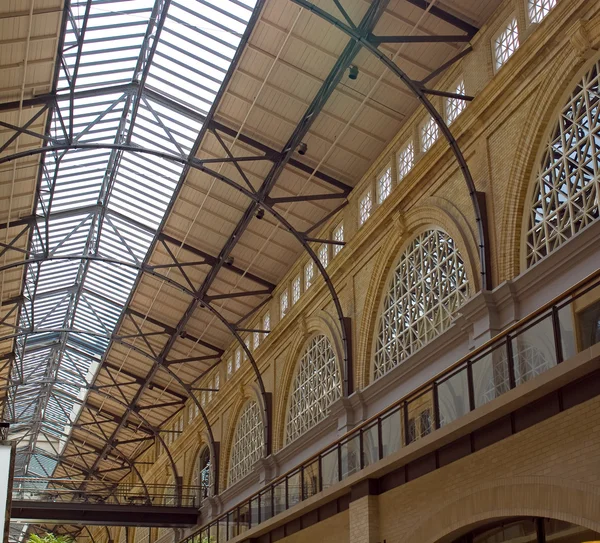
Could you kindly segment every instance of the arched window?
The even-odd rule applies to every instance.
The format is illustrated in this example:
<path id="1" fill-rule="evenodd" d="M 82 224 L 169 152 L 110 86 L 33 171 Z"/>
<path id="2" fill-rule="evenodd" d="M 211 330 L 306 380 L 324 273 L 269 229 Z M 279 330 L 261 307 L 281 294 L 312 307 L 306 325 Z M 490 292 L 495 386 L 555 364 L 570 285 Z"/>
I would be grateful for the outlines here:
<path id="1" fill-rule="evenodd" d="M 542 259 L 599 217 L 600 179 L 600 124 L 599 120 L 600 104 L 600 60 L 585 75 L 576 87 L 563 108 L 544 150 L 536 179 L 529 211 L 526 244 L 526 263 L 528 267 Z"/>
<path id="2" fill-rule="evenodd" d="M 256 401 L 251 401 L 246 404 L 243 410 L 238 421 L 234 435 L 229 464 L 229 485 L 233 484 L 248 474 L 256 461 L 262 457 L 263 453 L 264 433 L 262 420 L 259 406 Z"/>
<path id="3" fill-rule="evenodd" d="M 398 261 L 386 290 L 378 326 L 374 357 L 374 379 L 381 377 L 448 327 L 453 314 L 469 296 L 469 286 L 464 263 L 452 238 L 442 230 L 429 230 L 417 236 L 405 250 Z"/>
<path id="4" fill-rule="evenodd" d="M 330 405 L 341 396 L 341 377 L 335 354 L 327 337 L 323 335 L 318 335 L 311 339 L 306 345 L 297 367 L 291 390 L 288 408 L 286 426 L 286 443 L 293 441 L 326 417 L 329 412 Z"/>
<path id="5" fill-rule="evenodd" d="M 211 471 L 210 452 L 208 447 L 204 447 L 198 455 L 195 464 L 192 479 L 192 486 L 198 489 L 198 504 L 204 499 L 210 495 L 211 486 L 212 482 Z"/>

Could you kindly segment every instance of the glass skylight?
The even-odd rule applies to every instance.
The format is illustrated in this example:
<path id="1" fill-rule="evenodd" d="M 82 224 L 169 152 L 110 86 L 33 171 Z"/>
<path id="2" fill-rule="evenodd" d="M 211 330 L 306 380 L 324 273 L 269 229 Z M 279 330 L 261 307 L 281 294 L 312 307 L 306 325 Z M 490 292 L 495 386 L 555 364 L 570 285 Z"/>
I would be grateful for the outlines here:
<path id="1" fill-rule="evenodd" d="M 193 152 L 199 132 L 216 99 L 253 12 L 255 0 L 173 0 L 165 11 L 163 0 L 91 0 L 72 0 L 59 65 L 57 109 L 53 113 L 49 134 L 59 145 L 69 141 L 86 147 L 46 153 L 42 167 L 36 214 L 38 224 L 30 245 L 31 257 L 41 260 L 27 267 L 20 326 L 24 333 L 15 339 L 15 359 L 10 376 L 16 384 L 9 391 L 8 409 L 12 420 L 11 439 L 18 439 L 17 476 L 51 476 L 96 373 L 110 345 L 112 337 L 182 175 L 184 166 L 153 155 L 133 152 L 137 146 L 186 158 Z M 114 144 L 128 146 L 128 150 L 114 148 Z"/>

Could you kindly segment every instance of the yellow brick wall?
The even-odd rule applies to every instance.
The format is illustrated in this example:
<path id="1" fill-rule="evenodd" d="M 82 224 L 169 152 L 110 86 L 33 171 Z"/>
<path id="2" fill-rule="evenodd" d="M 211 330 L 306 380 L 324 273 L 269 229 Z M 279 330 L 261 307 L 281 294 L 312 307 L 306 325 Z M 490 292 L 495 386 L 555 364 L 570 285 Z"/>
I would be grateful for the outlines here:
<path id="1" fill-rule="evenodd" d="M 476 522 L 494 518 L 524 515 L 562 519 L 600 532 L 600 398 L 597 397 L 447 466 L 379 496 L 379 538 L 390 543 L 435 543 L 445 535 Z M 365 540 L 351 538 L 352 543 Z"/>

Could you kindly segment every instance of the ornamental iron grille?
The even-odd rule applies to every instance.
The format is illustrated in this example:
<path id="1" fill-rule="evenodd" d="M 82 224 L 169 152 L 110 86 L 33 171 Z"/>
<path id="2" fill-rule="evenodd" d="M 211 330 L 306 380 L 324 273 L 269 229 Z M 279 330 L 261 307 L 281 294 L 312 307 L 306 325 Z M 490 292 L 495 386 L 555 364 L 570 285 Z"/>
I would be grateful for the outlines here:
<path id="1" fill-rule="evenodd" d="M 321 421 L 328 415 L 330 407 L 341 395 L 341 377 L 337 359 L 328 338 L 324 335 L 318 335 L 311 339 L 306 346 L 299 362 L 293 382 L 291 395 L 289 400 L 286 427 L 286 445 L 302 435 Z"/>
<path id="2" fill-rule="evenodd" d="M 516 18 L 512 18 L 503 31 L 496 37 L 494 44 L 494 48 L 496 65 L 496 69 L 500 69 L 516 51 L 519 46 L 519 38 L 517 22 Z"/>
<path id="3" fill-rule="evenodd" d="M 210 452 L 208 447 L 204 447 L 197 456 L 192 477 L 192 486 L 199 489 L 199 501 L 202 501 L 210 495 L 210 491 L 212 479 L 211 474 L 211 469 Z"/>
<path id="4" fill-rule="evenodd" d="M 533 23 L 538 23 L 542 21 L 556 4 L 556 0 L 528 0 L 528 9 L 530 21 Z"/>
<path id="5" fill-rule="evenodd" d="M 263 451 L 264 432 L 260 409 L 258 403 L 254 401 L 251 401 L 246 404 L 241 414 L 235 430 L 229 465 L 229 485 L 232 485 L 249 473 L 255 463 L 262 457 Z"/>
<path id="6" fill-rule="evenodd" d="M 526 242 L 526 265 L 530 267 L 549 254 L 599 217 L 600 169 L 600 87 L 600 60 L 584 76 L 573 91 L 561 113 L 543 153 L 533 192 Z"/>
<path id="7" fill-rule="evenodd" d="M 383 301 L 383 306 L 379 321 L 374 360 L 374 379 L 381 377 L 450 326 L 453 315 L 469 296 L 469 286 L 465 266 L 453 239 L 442 230 L 429 230 L 417 236 L 404 251 L 394 271 Z"/>

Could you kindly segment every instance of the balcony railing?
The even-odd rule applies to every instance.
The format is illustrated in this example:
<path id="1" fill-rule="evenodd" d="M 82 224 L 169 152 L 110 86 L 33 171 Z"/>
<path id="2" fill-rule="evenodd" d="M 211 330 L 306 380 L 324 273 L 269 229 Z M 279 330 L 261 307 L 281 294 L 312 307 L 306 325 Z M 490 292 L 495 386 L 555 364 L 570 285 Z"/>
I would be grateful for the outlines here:
<path id="1" fill-rule="evenodd" d="M 122 484 L 115 485 L 107 481 L 81 480 L 54 478 L 35 478 L 15 477 L 13 483 L 12 499 L 17 500 L 42 502 L 87 503 L 176 507 L 198 507 L 201 500 L 206 494 L 205 489 L 195 486 L 182 486 L 180 495 L 178 487 L 174 485 L 140 484 Z"/>
<path id="2" fill-rule="evenodd" d="M 473 351 L 417 389 L 359 425 L 329 446 L 291 470 L 275 479 L 258 492 L 187 537 L 181 543 L 220 543 L 235 537 L 397 451 L 403 447 L 454 421 L 569 358 L 600 340 L 598 301 L 593 310 L 580 310 L 592 297 L 598 300 L 600 296 L 589 295 L 600 283 L 600 269 L 564 293 Z"/>

